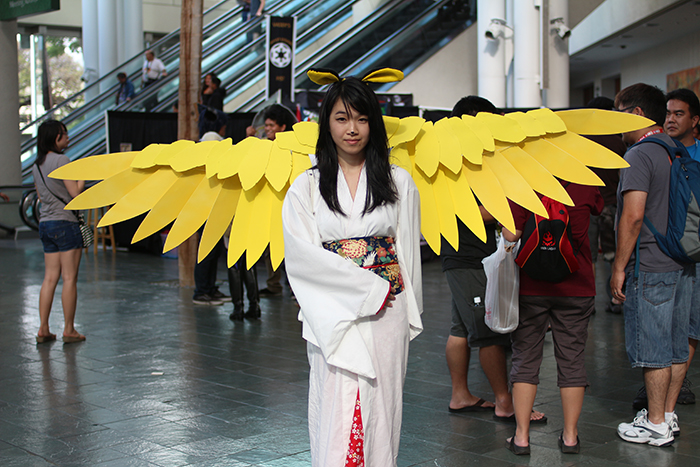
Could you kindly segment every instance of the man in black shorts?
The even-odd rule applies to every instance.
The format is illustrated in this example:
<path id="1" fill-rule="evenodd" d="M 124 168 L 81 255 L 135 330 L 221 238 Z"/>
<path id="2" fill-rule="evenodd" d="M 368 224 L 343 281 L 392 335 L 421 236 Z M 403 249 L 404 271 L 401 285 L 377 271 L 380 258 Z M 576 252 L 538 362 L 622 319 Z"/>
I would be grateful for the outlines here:
<path id="1" fill-rule="evenodd" d="M 486 225 L 487 243 L 482 242 L 458 218 L 459 238 L 458 252 L 443 239 L 441 250 L 442 267 L 452 294 L 452 324 L 446 347 L 446 357 L 452 382 L 452 394 L 448 410 L 453 413 L 493 410 L 495 419 L 515 423 L 511 392 L 509 392 L 506 365 L 506 347 L 510 345 L 510 335 L 494 333 L 486 325 L 484 319 L 485 312 L 484 299 L 486 279 L 481 260 L 496 251 L 495 228 L 495 219 L 480 205 L 481 214 Z M 478 348 L 480 363 L 495 395 L 495 404 L 471 394 L 468 385 L 468 370 L 472 348 Z M 500 113 L 490 101 L 477 96 L 469 96 L 460 100 L 453 109 L 451 116 L 458 117 L 465 114 L 474 115 L 480 112 Z M 533 411 L 530 422 L 547 421 L 542 413 Z"/>

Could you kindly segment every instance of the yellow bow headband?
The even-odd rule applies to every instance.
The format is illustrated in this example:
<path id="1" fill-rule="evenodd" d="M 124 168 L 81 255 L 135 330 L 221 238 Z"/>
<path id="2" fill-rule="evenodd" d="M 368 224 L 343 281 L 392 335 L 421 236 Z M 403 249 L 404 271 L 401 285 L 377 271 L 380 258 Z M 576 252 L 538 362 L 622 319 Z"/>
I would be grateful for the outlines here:
<path id="1" fill-rule="evenodd" d="M 371 71 L 360 79 L 365 82 L 386 83 L 400 81 L 405 77 L 402 71 L 390 68 L 383 68 Z M 308 69 L 307 75 L 311 81 L 319 85 L 326 85 L 344 80 L 336 72 L 328 69 Z"/>

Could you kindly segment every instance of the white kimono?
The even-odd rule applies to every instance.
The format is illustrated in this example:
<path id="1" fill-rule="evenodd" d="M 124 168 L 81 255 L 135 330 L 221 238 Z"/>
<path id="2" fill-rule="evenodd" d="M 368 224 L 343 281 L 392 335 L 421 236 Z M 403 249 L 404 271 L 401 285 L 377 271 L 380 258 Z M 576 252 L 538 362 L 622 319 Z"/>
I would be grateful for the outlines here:
<path id="1" fill-rule="evenodd" d="M 408 342 L 421 332 L 422 293 L 420 251 L 420 199 L 414 182 L 405 170 L 392 165 L 392 173 L 399 199 L 397 203 L 380 207 L 363 216 L 367 182 L 363 167 L 354 201 L 342 171 L 338 170 L 338 201 L 347 217 L 332 213 L 318 191 L 318 171 L 308 171 L 298 177 L 287 193 L 283 207 L 286 272 L 300 307 L 299 319 L 303 322 L 303 336 L 306 340 L 310 365 L 309 418 L 312 463 L 313 467 L 340 467 L 345 465 L 355 404 L 359 388 L 364 437 L 365 466 L 370 467 L 395 467 L 399 446 L 402 411 L 402 394 L 408 354 Z M 322 247 L 323 242 L 370 236 L 388 236 L 394 238 L 405 290 L 396 297 L 393 306 L 378 314 L 389 292 L 389 282 Z"/>

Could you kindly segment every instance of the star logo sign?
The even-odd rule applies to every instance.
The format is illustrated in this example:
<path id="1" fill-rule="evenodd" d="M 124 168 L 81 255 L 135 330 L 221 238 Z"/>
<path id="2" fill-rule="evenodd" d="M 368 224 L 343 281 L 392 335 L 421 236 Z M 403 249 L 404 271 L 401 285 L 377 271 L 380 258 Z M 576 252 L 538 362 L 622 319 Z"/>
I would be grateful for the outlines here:
<path id="1" fill-rule="evenodd" d="M 287 66 L 291 63 L 292 57 L 292 50 L 287 44 L 282 42 L 278 42 L 271 47 L 270 52 L 270 61 L 275 67 L 279 68 L 283 68 Z"/>

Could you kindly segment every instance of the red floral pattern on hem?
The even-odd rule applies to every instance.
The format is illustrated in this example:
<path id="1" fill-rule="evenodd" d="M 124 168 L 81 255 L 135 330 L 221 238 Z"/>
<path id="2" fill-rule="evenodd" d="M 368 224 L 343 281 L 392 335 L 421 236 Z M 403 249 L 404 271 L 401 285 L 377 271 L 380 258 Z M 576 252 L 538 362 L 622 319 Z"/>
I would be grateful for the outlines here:
<path id="1" fill-rule="evenodd" d="M 364 442 L 364 434 L 362 421 L 359 388 L 358 389 L 354 411 L 348 451 L 345 464 L 346 467 L 365 467 L 363 446 Z"/>

